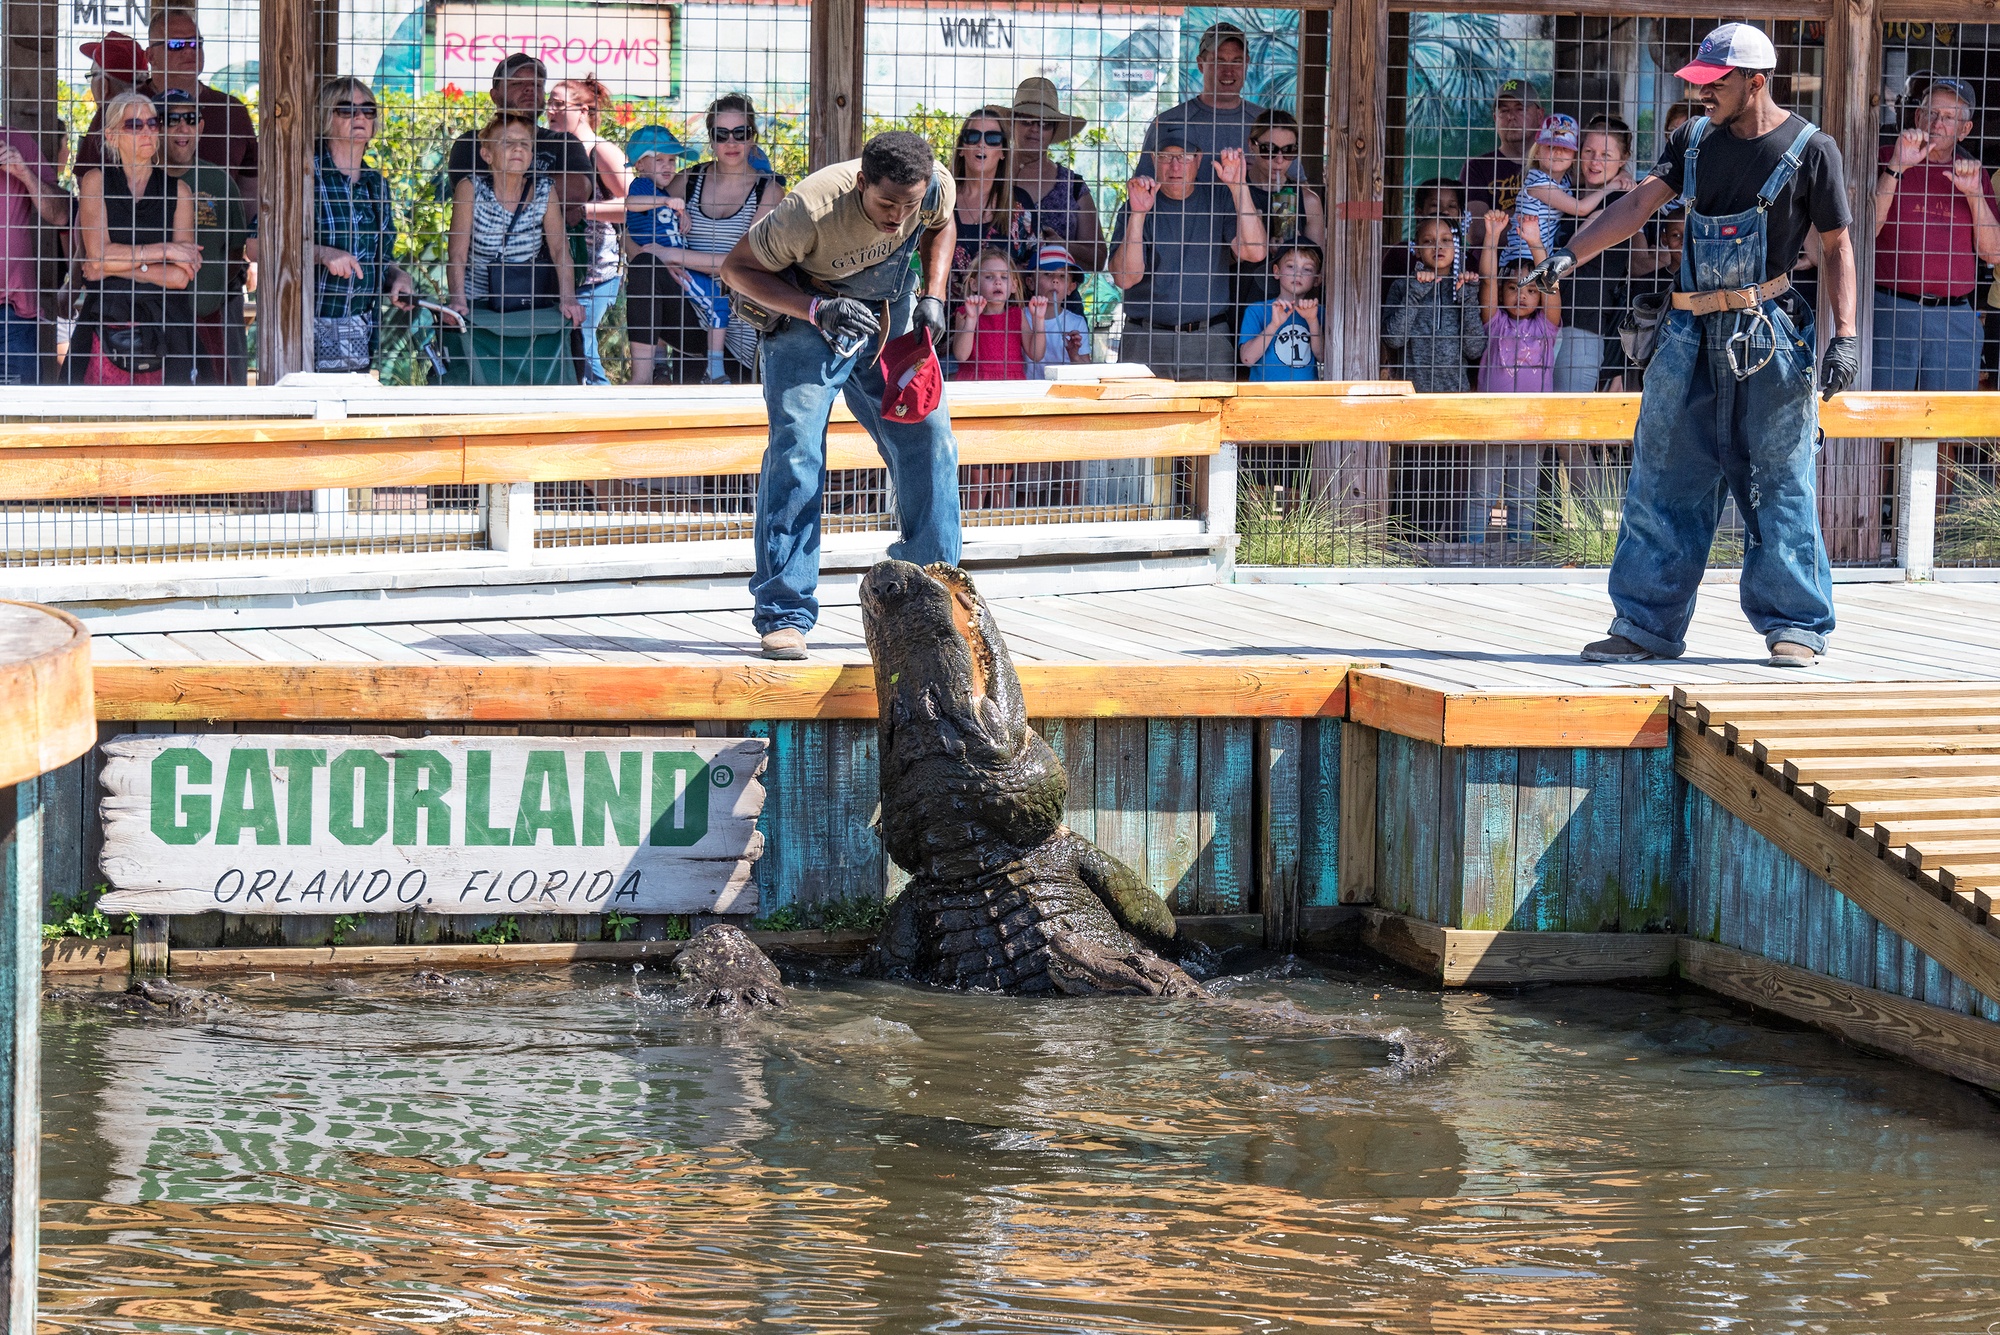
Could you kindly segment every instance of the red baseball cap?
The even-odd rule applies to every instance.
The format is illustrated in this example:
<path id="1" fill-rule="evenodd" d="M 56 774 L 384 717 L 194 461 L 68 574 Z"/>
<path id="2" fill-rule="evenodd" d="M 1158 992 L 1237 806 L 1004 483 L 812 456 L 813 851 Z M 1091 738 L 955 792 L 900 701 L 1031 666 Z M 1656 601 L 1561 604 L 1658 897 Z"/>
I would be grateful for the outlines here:
<path id="1" fill-rule="evenodd" d="M 925 418 L 938 407 L 942 399 L 942 372 L 927 330 L 913 329 L 887 343 L 880 357 L 884 381 L 882 412 L 886 419 L 898 422 L 915 422 Z"/>
<path id="2" fill-rule="evenodd" d="M 1735 69 L 1767 73 L 1774 71 L 1778 63 L 1775 49 L 1768 36 L 1749 23 L 1728 23 L 1716 28 L 1704 38 L 1693 61 L 1676 72 L 1678 77 L 1689 83 L 1700 86 L 1715 82 Z"/>
<path id="3" fill-rule="evenodd" d="M 146 49 L 123 32 L 106 32 L 100 40 L 83 43 L 80 52 L 107 74 L 137 86 L 150 78 L 150 60 Z"/>

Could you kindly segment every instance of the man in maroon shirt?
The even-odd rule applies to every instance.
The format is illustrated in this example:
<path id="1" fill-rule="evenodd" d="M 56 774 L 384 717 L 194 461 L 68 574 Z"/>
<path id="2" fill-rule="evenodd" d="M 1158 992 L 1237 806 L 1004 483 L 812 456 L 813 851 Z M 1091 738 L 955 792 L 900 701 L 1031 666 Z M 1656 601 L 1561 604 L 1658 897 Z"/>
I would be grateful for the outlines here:
<path id="1" fill-rule="evenodd" d="M 229 170 L 239 188 L 248 221 L 254 223 L 257 205 L 258 152 L 255 128 L 247 109 L 238 98 L 199 82 L 205 63 L 202 37 L 192 8 L 177 8 L 162 4 L 154 8 L 149 26 L 149 56 L 153 92 L 159 94 L 178 89 L 194 99 L 202 116 L 202 132 L 197 151 L 198 158 Z M 98 118 L 94 118 L 79 148 L 74 166 L 77 175 L 102 165 L 103 147 Z"/>
<path id="2" fill-rule="evenodd" d="M 1882 151 L 1876 186 L 1873 388 L 1877 390 L 1975 390 L 1981 341 L 1975 297 L 1979 261 L 2000 265 L 2000 202 L 1979 162 L 1958 148 L 1975 123 L 1976 101 L 1972 87 L 1957 79 L 1938 79 L 1926 91 L 1915 125 Z"/>

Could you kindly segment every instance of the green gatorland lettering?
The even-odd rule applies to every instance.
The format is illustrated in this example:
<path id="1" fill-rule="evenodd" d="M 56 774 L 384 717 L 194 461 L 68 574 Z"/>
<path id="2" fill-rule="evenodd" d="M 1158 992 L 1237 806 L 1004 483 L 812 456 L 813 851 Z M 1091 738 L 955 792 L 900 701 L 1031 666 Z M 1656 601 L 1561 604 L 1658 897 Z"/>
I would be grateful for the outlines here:
<path id="1" fill-rule="evenodd" d="M 463 785 L 451 759 L 442 750 L 412 748 L 387 754 L 361 747 L 346 750 L 231 748 L 217 787 L 214 759 L 192 746 L 164 748 L 150 763 L 150 824 L 154 836 L 167 845 L 194 845 L 211 838 L 216 846 L 338 843 L 358 847 L 387 841 L 395 846 L 636 846 L 688 847 L 707 834 L 710 791 L 716 782 L 728 782 L 694 752 L 652 751 L 650 767 L 643 751 L 580 752 L 581 802 L 573 798 L 571 752 L 529 750 L 510 818 L 494 819 L 494 751 L 473 749 L 464 753 Z"/>

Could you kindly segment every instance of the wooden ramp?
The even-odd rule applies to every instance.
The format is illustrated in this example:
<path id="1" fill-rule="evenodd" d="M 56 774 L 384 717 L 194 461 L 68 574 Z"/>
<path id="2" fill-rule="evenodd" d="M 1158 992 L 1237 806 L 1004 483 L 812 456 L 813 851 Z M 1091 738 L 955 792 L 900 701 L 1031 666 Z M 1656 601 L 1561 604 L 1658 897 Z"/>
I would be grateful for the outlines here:
<path id="1" fill-rule="evenodd" d="M 1677 773 L 1985 997 L 2000 998 L 2000 739 L 2000 687 L 1992 682 L 1930 682 L 1698 686 L 1674 690 Z"/>

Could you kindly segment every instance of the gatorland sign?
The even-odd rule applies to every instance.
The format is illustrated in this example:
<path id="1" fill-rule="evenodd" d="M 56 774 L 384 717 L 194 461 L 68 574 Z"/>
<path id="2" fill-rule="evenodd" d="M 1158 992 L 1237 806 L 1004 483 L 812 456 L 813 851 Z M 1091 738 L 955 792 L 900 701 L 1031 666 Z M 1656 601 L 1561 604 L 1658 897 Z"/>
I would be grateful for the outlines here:
<path id="1" fill-rule="evenodd" d="M 765 740 L 705 739 L 432 737 L 422 738 L 224 735 L 127 735 L 105 745 L 102 873 L 113 889 L 99 902 L 106 911 L 147 913 L 334 914 L 420 910 L 445 914 L 754 912 Z"/>

